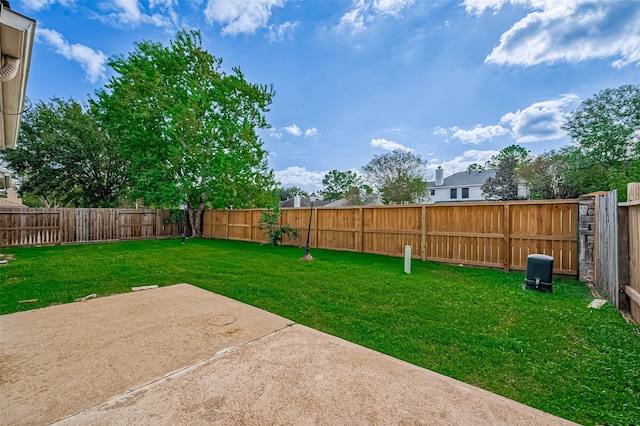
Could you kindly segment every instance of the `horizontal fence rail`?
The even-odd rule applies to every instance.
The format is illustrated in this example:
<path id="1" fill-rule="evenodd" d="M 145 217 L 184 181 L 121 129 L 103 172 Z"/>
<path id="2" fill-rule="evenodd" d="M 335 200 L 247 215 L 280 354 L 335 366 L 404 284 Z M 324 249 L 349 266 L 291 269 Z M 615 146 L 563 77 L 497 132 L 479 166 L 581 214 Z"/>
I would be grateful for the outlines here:
<path id="1" fill-rule="evenodd" d="M 74 208 L 34 209 L 0 208 L 0 247 L 31 246 L 114 241 L 176 237 L 182 233 L 182 221 L 171 220 L 170 210 L 148 209 L 124 209 Z"/>
<path id="2" fill-rule="evenodd" d="M 397 206 L 320 207 L 313 210 L 310 241 L 313 248 L 363 252 L 393 256 L 404 256 L 404 246 L 411 245 L 413 258 L 449 263 L 500 268 L 507 270 L 525 270 L 528 254 L 545 254 L 554 257 L 554 274 L 577 275 L 577 246 L 578 200 L 546 200 L 540 201 L 491 202 Z M 209 210 L 204 212 L 203 233 L 205 237 L 266 243 L 267 239 L 263 230 L 259 229 L 262 209 L 241 210 Z M 283 244 L 301 246 L 306 242 L 310 208 L 282 209 L 281 224 L 288 224 L 299 232 L 298 240 L 284 239 Z"/>

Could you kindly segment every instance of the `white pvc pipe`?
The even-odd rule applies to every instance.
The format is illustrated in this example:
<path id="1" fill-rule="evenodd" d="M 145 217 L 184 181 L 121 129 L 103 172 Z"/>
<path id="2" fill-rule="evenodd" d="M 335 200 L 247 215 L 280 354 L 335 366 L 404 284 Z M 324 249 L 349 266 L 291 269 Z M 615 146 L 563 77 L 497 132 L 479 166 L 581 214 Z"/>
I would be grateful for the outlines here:
<path id="1" fill-rule="evenodd" d="M 404 272 L 408 274 L 410 274 L 411 270 L 411 251 L 412 247 L 410 245 L 406 245 L 408 246 L 405 246 Z"/>

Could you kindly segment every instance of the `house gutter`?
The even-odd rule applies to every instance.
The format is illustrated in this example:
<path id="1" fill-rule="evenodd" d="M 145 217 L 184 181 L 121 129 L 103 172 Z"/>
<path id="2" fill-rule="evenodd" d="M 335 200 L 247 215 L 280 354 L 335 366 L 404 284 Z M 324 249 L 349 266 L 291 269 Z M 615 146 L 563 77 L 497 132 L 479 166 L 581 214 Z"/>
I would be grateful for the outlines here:
<path id="1" fill-rule="evenodd" d="M 32 19 L 15 12 L 8 7 L 8 2 L 0 0 L 0 149 L 13 148 L 17 142 L 26 96 L 27 79 L 29 74 L 32 50 L 35 33 L 36 22 Z"/>
<path id="2" fill-rule="evenodd" d="M 0 69 L 0 82 L 5 82 L 13 79 L 17 75 L 19 67 L 20 61 L 19 59 L 9 56 L 4 56 L 4 65 Z"/>

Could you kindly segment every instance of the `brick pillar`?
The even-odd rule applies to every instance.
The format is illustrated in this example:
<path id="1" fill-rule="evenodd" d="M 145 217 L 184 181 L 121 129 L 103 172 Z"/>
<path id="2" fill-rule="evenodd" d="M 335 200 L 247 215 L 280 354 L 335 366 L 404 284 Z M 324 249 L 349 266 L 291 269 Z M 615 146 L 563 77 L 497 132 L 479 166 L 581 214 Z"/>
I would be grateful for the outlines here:
<path id="1" fill-rule="evenodd" d="M 592 285 L 594 281 L 594 255 L 595 233 L 596 224 L 595 221 L 595 194 L 588 194 L 579 197 L 578 241 L 578 258 L 579 280 Z"/>

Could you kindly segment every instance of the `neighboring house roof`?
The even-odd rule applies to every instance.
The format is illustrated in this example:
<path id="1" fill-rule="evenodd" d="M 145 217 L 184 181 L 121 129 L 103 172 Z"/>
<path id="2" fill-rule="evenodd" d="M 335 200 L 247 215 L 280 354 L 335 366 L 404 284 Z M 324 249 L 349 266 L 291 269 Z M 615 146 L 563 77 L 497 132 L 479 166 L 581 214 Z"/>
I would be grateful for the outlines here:
<path id="1" fill-rule="evenodd" d="M 284 201 L 280 201 L 279 206 L 282 208 L 294 208 L 294 197 Z M 301 197 L 300 207 L 310 207 L 310 201 L 308 197 Z M 329 203 L 322 200 L 315 199 L 317 200 L 314 203 L 314 207 L 321 207 L 326 205 Z"/>
<path id="2" fill-rule="evenodd" d="M 345 198 L 341 198 L 341 199 L 336 200 L 325 205 L 327 207 L 334 207 L 347 206 L 347 201 Z"/>
<path id="3" fill-rule="evenodd" d="M 14 147 L 17 142 L 26 95 L 26 88 L 30 65 L 36 22 L 32 19 L 17 13 L 8 8 L 7 2 L 0 2 L 0 128 L 0 149 Z"/>
<path id="4" fill-rule="evenodd" d="M 347 198 L 342 198 L 327 204 L 323 206 L 326 207 L 357 207 L 357 205 L 349 205 L 346 199 Z M 364 205 L 369 206 L 384 205 L 380 196 L 376 196 L 372 201 Z"/>
<path id="5" fill-rule="evenodd" d="M 495 177 L 495 170 L 491 169 L 478 171 L 467 171 L 456 173 L 443 179 L 443 185 L 439 186 L 435 186 L 435 181 L 429 181 L 427 186 L 431 189 L 434 189 L 446 187 L 458 187 L 482 185 L 489 177 Z"/>

